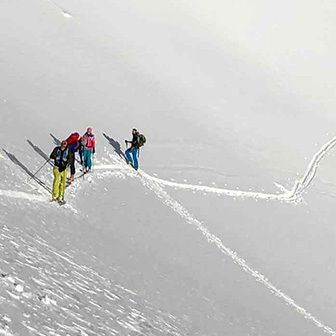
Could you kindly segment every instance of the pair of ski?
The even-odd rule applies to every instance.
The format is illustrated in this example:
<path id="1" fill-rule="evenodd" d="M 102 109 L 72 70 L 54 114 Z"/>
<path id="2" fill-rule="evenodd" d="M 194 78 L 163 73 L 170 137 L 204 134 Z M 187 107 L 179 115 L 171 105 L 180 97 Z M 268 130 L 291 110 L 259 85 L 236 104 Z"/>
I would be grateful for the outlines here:
<path id="1" fill-rule="evenodd" d="M 66 201 L 64 199 L 60 201 L 61 200 L 55 199 L 54 199 L 50 202 L 54 203 L 52 202 L 56 202 L 61 206 L 62 206 L 66 204 Z"/>
<path id="2" fill-rule="evenodd" d="M 83 171 L 82 169 L 80 170 L 81 172 L 78 176 L 74 177 L 73 181 L 71 181 L 68 179 L 67 178 L 66 187 L 67 187 L 71 185 L 74 181 L 83 177 L 84 179 L 84 176 L 88 173 L 90 173 L 90 171 Z"/>
<path id="3" fill-rule="evenodd" d="M 65 203 L 67 202 L 63 199 L 62 201 L 56 200 L 53 201 L 57 201 L 60 206 L 67 204 Z M 82 177 L 87 173 L 89 172 L 87 171 L 85 172 L 81 172 L 83 173 L 74 179 L 78 179 Z M 67 180 L 66 184 L 66 188 L 70 186 L 71 185 L 73 181 L 71 181 Z"/>
<path id="4" fill-rule="evenodd" d="M 132 167 L 135 171 L 138 171 L 138 168 L 135 168 L 133 164 L 134 163 L 128 160 L 127 159 L 125 154 L 123 153 L 122 152 L 123 156 L 122 157 L 123 159 L 127 165 L 128 166 Z"/>

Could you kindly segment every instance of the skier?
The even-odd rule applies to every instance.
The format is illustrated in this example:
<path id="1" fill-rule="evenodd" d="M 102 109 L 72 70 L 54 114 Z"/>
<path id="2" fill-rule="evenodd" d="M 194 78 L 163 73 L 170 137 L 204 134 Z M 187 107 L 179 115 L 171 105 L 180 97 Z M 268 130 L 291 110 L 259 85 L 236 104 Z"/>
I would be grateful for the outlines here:
<path id="1" fill-rule="evenodd" d="M 50 159 L 55 160 L 53 171 L 54 178 L 52 192 L 52 201 L 58 200 L 59 204 L 65 204 L 64 197 L 64 192 L 66 184 L 67 168 L 72 161 L 72 157 L 71 152 L 67 147 L 67 141 L 62 141 L 60 146 L 55 147 L 50 155 Z"/>
<path id="2" fill-rule="evenodd" d="M 83 162 L 82 164 L 83 168 L 83 172 L 86 173 L 90 171 L 92 166 L 92 157 L 95 153 L 95 138 L 93 134 L 92 133 L 92 128 L 88 126 L 86 133 L 82 136 L 81 140 L 81 144 L 83 147 Z"/>
<path id="3" fill-rule="evenodd" d="M 68 180 L 69 183 L 73 182 L 75 173 L 75 168 L 76 154 L 75 154 L 78 150 L 80 146 L 79 139 L 80 136 L 78 132 L 74 132 L 76 133 L 72 133 L 65 141 L 66 141 L 68 145 L 68 149 L 69 149 L 72 155 L 72 159 L 70 165 L 70 177 Z"/>
<path id="4" fill-rule="evenodd" d="M 130 142 L 131 146 L 130 148 L 126 150 L 125 155 L 127 160 L 127 164 L 131 164 L 134 169 L 138 170 L 139 165 L 138 160 L 139 148 L 146 142 L 146 138 L 141 134 L 139 134 L 138 130 L 134 128 L 133 127 L 132 134 L 133 137 L 131 141 L 125 140 L 126 146 L 127 146 Z M 131 156 L 132 153 L 132 158 Z"/>

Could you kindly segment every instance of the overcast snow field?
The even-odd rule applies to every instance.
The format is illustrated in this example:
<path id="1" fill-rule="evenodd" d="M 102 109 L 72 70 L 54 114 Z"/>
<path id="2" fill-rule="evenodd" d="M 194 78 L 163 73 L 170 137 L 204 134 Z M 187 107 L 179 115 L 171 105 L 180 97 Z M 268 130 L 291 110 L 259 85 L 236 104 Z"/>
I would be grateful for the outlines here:
<path id="1" fill-rule="evenodd" d="M 0 0 L 0 335 L 11 336 L 43 335 L 104 336 L 116 335 L 223 336 L 299 336 L 336 335 L 336 228 L 336 137 L 335 89 L 336 81 L 336 2 L 331 0 L 238 1 L 134 0 Z M 45 161 L 58 141 L 77 131 L 83 134 L 89 125 L 98 139 L 94 172 L 74 181 L 66 190 L 66 206 L 49 203 L 53 168 L 47 164 L 34 180 L 29 178 Z M 148 142 L 140 153 L 140 169 L 137 173 L 123 162 L 122 149 L 134 126 L 147 136 Z"/>

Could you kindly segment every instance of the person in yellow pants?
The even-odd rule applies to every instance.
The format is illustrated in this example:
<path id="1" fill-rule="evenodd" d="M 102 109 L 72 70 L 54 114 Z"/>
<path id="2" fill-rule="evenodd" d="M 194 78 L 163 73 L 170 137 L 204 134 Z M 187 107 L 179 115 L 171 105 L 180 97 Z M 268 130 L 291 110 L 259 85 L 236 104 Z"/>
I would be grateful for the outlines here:
<path id="1" fill-rule="evenodd" d="M 50 159 L 54 160 L 54 165 L 53 172 L 54 178 L 52 192 L 52 201 L 57 201 L 61 204 L 65 204 L 64 197 L 64 193 L 66 184 L 67 170 L 68 166 L 70 165 L 72 160 L 72 156 L 71 152 L 67 147 L 67 142 L 62 140 L 61 146 L 56 146 L 50 155 Z"/>

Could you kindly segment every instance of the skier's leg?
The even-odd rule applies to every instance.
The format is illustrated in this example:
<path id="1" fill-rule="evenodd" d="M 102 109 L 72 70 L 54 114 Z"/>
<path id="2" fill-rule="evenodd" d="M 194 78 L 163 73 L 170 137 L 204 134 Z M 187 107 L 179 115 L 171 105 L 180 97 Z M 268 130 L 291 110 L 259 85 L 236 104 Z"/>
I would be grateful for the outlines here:
<path id="1" fill-rule="evenodd" d="M 88 169 L 91 169 L 92 164 L 91 155 L 91 150 L 87 150 L 87 165 Z"/>
<path id="2" fill-rule="evenodd" d="M 64 197 L 64 193 L 66 184 L 67 169 L 64 170 L 64 171 L 60 173 L 60 182 L 59 197 L 59 201 L 62 201 Z"/>
<path id="3" fill-rule="evenodd" d="M 130 150 L 128 148 L 125 152 L 125 156 L 126 156 L 128 162 L 132 162 L 132 159 L 130 154 Z"/>
<path id="4" fill-rule="evenodd" d="M 83 152 L 83 168 L 86 168 L 87 166 L 87 151 L 88 153 L 87 149 L 84 149 Z"/>
<path id="5" fill-rule="evenodd" d="M 71 175 L 75 175 L 75 153 L 72 153 L 72 160 L 70 166 L 70 171 Z"/>
<path id="6" fill-rule="evenodd" d="M 54 178 L 52 192 L 52 199 L 56 199 L 59 189 L 60 178 L 59 177 L 59 172 L 58 167 L 54 166 L 53 171 Z"/>
<path id="7" fill-rule="evenodd" d="M 132 150 L 133 162 L 133 166 L 137 171 L 138 167 L 138 160 L 137 156 L 138 154 L 138 150 L 139 149 L 135 148 Z"/>
<path id="8" fill-rule="evenodd" d="M 83 165 L 83 150 L 81 144 L 79 147 L 79 153 L 81 165 Z"/>
<path id="9" fill-rule="evenodd" d="M 74 155 L 72 155 L 72 159 L 70 165 L 70 175 L 71 173 L 69 180 L 71 183 L 74 179 L 75 171 L 75 153 L 71 153 Z"/>

